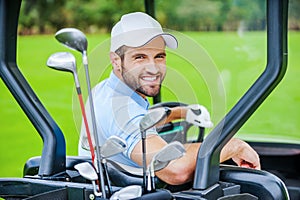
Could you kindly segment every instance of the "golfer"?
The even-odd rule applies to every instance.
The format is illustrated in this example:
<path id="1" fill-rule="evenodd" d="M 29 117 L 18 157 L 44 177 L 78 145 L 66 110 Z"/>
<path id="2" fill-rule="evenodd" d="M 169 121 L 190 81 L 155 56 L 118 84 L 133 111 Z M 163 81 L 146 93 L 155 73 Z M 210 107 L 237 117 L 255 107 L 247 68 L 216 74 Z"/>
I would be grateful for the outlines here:
<path id="1" fill-rule="evenodd" d="M 121 19 L 113 28 L 111 32 L 111 39 L 110 58 L 112 66 L 112 71 L 107 79 L 96 85 L 93 90 L 96 119 L 99 141 L 104 143 L 110 136 L 115 135 L 122 138 L 126 141 L 128 148 L 123 154 L 115 155 L 112 159 L 124 164 L 134 167 L 142 167 L 142 155 L 141 134 L 139 128 L 139 122 L 147 112 L 149 107 L 149 103 L 145 97 L 152 97 L 158 94 L 162 83 L 166 74 L 166 54 L 165 47 L 176 49 L 178 44 L 176 39 L 173 35 L 163 32 L 160 24 L 154 19 L 145 13 L 137 12 L 123 15 Z M 179 159 L 173 161 L 165 168 L 156 172 L 156 176 L 163 181 L 169 184 L 176 185 L 185 183 L 191 181 L 195 172 L 197 154 L 201 143 L 192 143 L 190 144 L 185 144 L 186 150 L 186 154 Z M 221 152 L 220 159 L 220 163 L 231 158 L 237 165 L 260 169 L 260 163 L 258 154 L 246 143 L 240 139 L 232 138 L 224 147 Z M 209 115 L 205 117 L 196 115 L 191 109 L 201 109 L 205 114 L 207 111 L 203 106 L 197 105 L 191 105 L 191 106 L 171 108 L 171 113 L 164 123 L 177 119 L 185 119 L 189 122 L 199 126 L 199 121 L 203 122 L 208 127 L 212 125 Z M 147 131 L 146 143 L 147 149 L 147 163 L 150 163 L 152 156 L 167 144 L 158 134 L 154 128 Z M 79 146 L 79 155 L 89 155 L 86 136 L 84 127 L 82 128 Z"/>

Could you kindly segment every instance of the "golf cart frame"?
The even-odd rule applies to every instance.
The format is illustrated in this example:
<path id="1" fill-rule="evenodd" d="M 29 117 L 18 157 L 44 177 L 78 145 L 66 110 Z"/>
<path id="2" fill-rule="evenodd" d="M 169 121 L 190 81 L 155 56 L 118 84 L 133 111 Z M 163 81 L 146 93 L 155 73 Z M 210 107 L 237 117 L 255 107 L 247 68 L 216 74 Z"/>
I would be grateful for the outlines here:
<path id="1" fill-rule="evenodd" d="M 233 108 L 205 139 L 199 151 L 194 181 L 191 189 L 183 189 L 172 193 L 168 190 L 158 190 L 151 194 L 143 195 L 142 199 L 150 198 L 156 199 L 211 199 L 237 197 L 245 199 L 287 199 L 290 192 L 296 200 L 300 197 L 299 181 L 296 187 L 288 187 L 289 194 L 283 181 L 269 172 L 224 165 L 220 165 L 219 158 L 221 149 L 236 133 L 267 97 L 281 80 L 285 73 L 287 65 L 287 17 L 288 1 L 282 0 L 267 0 L 267 65 L 265 70 L 253 85 Z M 43 148 L 41 157 L 37 159 L 38 168 L 25 167 L 25 178 L 0 178 L 0 197 L 14 199 L 89 199 L 93 191 L 92 185 L 85 182 L 74 169 L 75 164 L 87 161 L 87 158 L 66 156 L 66 146 L 63 133 L 42 104 L 20 71 L 16 63 L 17 31 L 21 0 L 0 0 L 0 75 L 3 81 L 38 132 L 43 140 Z M 270 151 L 277 148 L 276 144 L 262 143 L 250 143 L 260 154 L 263 168 L 274 170 L 284 178 L 292 176 L 299 178 L 299 154 L 290 154 L 288 148 L 300 149 L 298 145 L 280 145 L 289 155 L 281 155 L 294 164 L 290 168 L 291 173 L 280 164 L 274 165 Z M 154 0 L 145 1 L 146 11 L 154 17 Z M 160 102 L 159 95 L 154 102 Z M 122 186 L 118 186 L 113 189 L 118 190 Z M 130 179 L 126 174 L 125 180 Z M 27 174 L 35 174 L 30 176 Z"/>

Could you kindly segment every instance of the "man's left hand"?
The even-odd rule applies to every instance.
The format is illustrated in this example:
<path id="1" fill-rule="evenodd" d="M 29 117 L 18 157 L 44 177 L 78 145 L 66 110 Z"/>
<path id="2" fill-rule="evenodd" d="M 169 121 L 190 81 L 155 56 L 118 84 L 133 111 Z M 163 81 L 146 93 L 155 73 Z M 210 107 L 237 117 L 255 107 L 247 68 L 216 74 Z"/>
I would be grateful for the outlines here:
<path id="1" fill-rule="evenodd" d="M 188 106 L 187 107 L 186 121 L 196 126 L 207 128 L 209 128 L 213 127 L 213 123 L 211 122 L 210 115 L 208 111 L 204 106 L 197 104 L 193 104 Z"/>

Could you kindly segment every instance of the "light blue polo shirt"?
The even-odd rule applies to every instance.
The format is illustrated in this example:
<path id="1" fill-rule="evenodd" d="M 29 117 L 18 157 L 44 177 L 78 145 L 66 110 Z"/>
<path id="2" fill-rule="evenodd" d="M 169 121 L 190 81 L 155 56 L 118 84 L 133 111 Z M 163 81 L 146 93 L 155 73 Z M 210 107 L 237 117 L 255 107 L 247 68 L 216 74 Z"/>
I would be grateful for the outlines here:
<path id="1" fill-rule="evenodd" d="M 118 136 L 125 140 L 127 144 L 127 150 L 123 154 L 121 153 L 115 156 L 111 157 L 111 159 L 124 164 L 135 167 L 141 167 L 134 162 L 130 158 L 131 153 L 136 144 L 141 140 L 141 135 L 139 127 L 140 121 L 147 112 L 149 107 L 149 102 L 122 82 L 112 71 L 109 78 L 96 85 L 93 91 L 93 95 L 96 119 L 98 135 L 101 145 L 112 135 Z M 89 151 L 84 152 L 81 146 L 81 142 L 79 142 L 79 155 L 90 155 Z M 81 132 L 81 140 L 86 140 L 85 128 L 82 125 Z M 148 130 L 146 134 L 157 134 L 155 128 Z"/>

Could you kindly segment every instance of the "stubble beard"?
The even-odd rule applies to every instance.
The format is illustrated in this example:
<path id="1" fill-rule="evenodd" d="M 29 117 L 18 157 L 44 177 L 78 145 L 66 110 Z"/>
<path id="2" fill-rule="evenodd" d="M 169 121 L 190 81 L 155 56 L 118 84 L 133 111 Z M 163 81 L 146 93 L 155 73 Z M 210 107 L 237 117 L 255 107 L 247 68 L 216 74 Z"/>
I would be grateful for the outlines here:
<path id="1" fill-rule="evenodd" d="M 133 76 L 129 73 L 123 68 L 122 73 L 122 77 L 125 84 L 138 93 L 149 97 L 153 97 L 157 95 L 160 91 L 161 85 L 161 83 L 159 85 L 150 86 L 146 85 L 142 85 L 142 84 L 138 82 L 139 78 L 137 78 Z M 161 81 L 162 83 L 163 78 L 164 77 L 160 76 L 161 77 Z"/>

